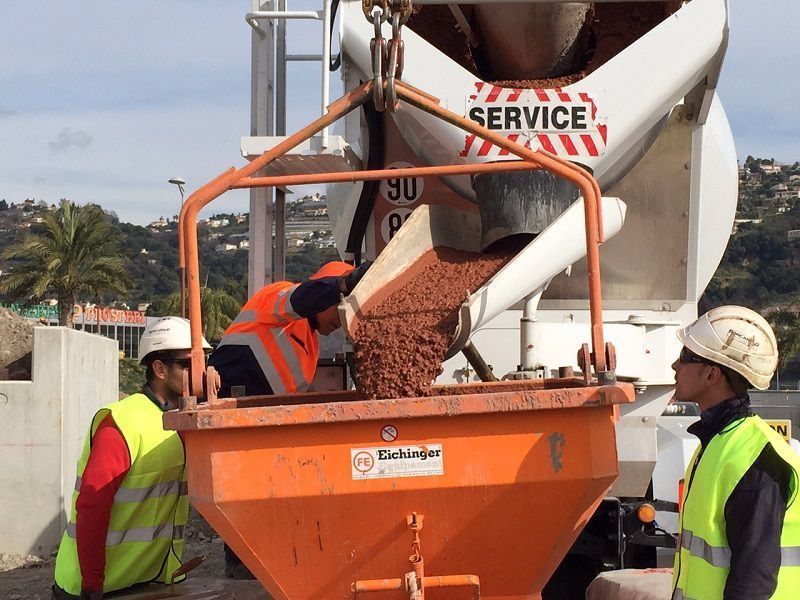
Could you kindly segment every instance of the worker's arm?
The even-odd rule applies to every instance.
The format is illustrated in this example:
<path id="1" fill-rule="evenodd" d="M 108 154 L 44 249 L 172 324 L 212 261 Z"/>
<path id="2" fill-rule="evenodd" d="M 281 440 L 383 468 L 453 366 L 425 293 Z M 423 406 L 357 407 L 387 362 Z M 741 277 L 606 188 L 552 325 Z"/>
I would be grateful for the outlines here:
<path id="1" fill-rule="evenodd" d="M 341 294 L 347 296 L 356 286 L 366 273 L 373 261 L 364 261 L 361 265 L 345 276 L 339 277 L 326 277 L 307 281 L 296 286 L 291 292 L 289 306 L 297 318 L 307 318 L 322 312 L 339 303 Z"/>
<path id="2" fill-rule="evenodd" d="M 294 286 L 290 293 L 289 299 L 282 314 L 276 316 L 296 319 L 303 318 L 308 318 L 338 304 L 342 293 L 341 288 L 341 277 L 325 277 L 319 279 L 309 280 Z"/>
<path id="3" fill-rule="evenodd" d="M 82 589 L 86 592 L 102 592 L 104 582 L 106 539 L 109 527 L 110 515 L 115 495 L 130 467 L 130 457 L 126 442 L 109 414 L 103 420 L 93 436 L 90 455 L 83 473 L 77 502 L 76 541 L 82 581 Z"/>
<path id="4" fill-rule="evenodd" d="M 739 482 L 725 505 L 726 534 L 731 552 L 731 565 L 724 592 L 723 600 L 766 600 L 772 596 L 777 586 L 777 577 L 781 562 L 780 538 L 788 499 L 791 469 L 777 454 L 769 443 L 759 457 Z"/>

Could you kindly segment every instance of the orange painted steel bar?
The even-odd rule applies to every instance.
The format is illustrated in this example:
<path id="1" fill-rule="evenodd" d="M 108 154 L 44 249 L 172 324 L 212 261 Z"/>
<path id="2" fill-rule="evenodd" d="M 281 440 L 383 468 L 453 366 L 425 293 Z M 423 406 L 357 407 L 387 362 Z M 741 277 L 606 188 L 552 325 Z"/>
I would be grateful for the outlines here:
<path id="1" fill-rule="evenodd" d="M 473 587 L 473 600 L 480 600 L 480 581 L 478 576 L 472 575 L 455 575 L 453 576 L 425 576 L 422 580 L 423 584 L 421 589 L 430 588 L 469 587 Z M 405 590 L 405 585 L 402 579 L 380 579 L 378 580 L 371 580 L 357 581 L 352 584 L 353 600 L 357 598 L 360 593 L 365 593 L 387 591 L 401 591 Z"/>
<path id="2" fill-rule="evenodd" d="M 185 202 L 180 215 L 179 251 L 182 270 L 187 272 L 186 281 L 189 293 L 189 313 L 192 341 L 192 363 L 190 387 L 193 396 L 203 396 L 204 353 L 202 347 L 202 335 L 197 237 L 196 221 L 200 210 L 228 190 L 236 188 L 272 185 L 292 185 L 344 181 L 357 181 L 403 176 L 400 170 L 391 170 L 253 178 L 254 173 L 361 105 L 370 98 L 373 84 L 370 80 L 330 105 L 327 113 L 240 169 L 230 168 L 209 183 L 195 191 Z M 602 302 L 598 245 L 601 241 L 600 196 L 598 184 L 587 171 L 561 158 L 542 152 L 528 149 L 467 119 L 438 106 L 436 99 L 400 82 L 396 82 L 399 98 L 418 108 L 496 145 L 521 159 L 521 163 L 500 162 L 484 164 L 454 165 L 408 169 L 409 173 L 421 173 L 427 175 L 447 175 L 543 168 L 579 187 L 584 200 L 592 347 L 595 370 L 598 374 L 606 370 L 605 349 L 602 327 Z"/>
<path id="3" fill-rule="evenodd" d="M 255 177 L 243 179 L 232 187 L 237 188 L 264 187 L 282 187 L 301 184 L 298 180 L 302 179 L 302 184 L 329 183 L 341 183 L 398 178 L 463 175 L 490 172 L 507 172 L 542 169 L 539 165 L 528 161 L 505 161 L 494 163 L 470 164 L 424 167 L 417 167 L 332 173 L 281 176 Z"/>

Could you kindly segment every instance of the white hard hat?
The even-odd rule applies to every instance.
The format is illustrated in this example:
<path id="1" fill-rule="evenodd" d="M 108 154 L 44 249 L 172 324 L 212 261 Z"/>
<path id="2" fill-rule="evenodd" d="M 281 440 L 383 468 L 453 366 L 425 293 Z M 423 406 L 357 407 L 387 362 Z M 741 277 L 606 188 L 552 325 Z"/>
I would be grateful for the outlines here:
<path id="1" fill-rule="evenodd" d="M 777 365 L 778 359 L 777 343 L 773 330 L 765 319 L 753 310 L 739 306 L 723 306 L 711 310 L 689 325 L 677 332 L 677 336 L 684 346 L 697 355 L 708 360 L 726 367 L 741 375 L 756 388 L 764 390 L 768 387 Z"/>
<path id="2" fill-rule="evenodd" d="M 173 316 L 166 316 L 153 321 L 147 326 L 140 340 L 139 348 L 140 362 L 144 361 L 148 354 L 153 352 L 173 350 L 186 350 L 191 349 L 191 341 L 190 324 L 187 319 Z M 210 344 L 203 337 L 202 342 L 204 349 L 211 349 Z"/>

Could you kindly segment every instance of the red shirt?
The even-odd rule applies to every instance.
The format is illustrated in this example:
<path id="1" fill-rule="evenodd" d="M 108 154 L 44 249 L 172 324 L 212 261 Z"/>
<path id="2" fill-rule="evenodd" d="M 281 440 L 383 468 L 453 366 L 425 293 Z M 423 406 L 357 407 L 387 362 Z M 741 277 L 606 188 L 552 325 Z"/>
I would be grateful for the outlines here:
<path id="1" fill-rule="evenodd" d="M 117 427 L 110 413 L 103 420 L 92 438 L 90 454 L 83 474 L 77 503 L 76 536 L 77 548 L 82 580 L 83 591 L 102 591 L 104 582 L 106 537 L 108 532 L 111 510 L 116 493 L 131 466 L 128 446 Z"/>

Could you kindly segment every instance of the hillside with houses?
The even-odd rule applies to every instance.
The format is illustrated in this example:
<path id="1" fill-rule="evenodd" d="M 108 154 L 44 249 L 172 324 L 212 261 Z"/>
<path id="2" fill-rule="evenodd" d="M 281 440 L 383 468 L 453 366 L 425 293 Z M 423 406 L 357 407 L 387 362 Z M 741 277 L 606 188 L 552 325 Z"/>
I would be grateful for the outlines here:
<path id="1" fill-rule="evenodd" d="M 739 203 L 730 241 L 719 268 L 701 301 L 701 310 L 724 303 L 740 303 L 769 311 L 779 307 L 800 308 L 800 201 L 800 162 L 783 164 L 774 160 L 749 156 L 739 168 Z M 134 283 L 124 298 L 81 299 L 125 306 L 157 305 L 178 289 L 177 216 L 161 216 L 146 227 L 120 222 L 112 211 L 106 213 L 121 235 L 129 272 Z M 225 291 L 242 303 L 246 296 L 249 215 L 245 213 L 219 213 L 198 222 L 201 276 L 208 287 Z M 289 198 L 286 209 L 287 277 L 298 281 L 311 274 L 320 263 L 337 256 L 328 215 L 327 199 L 323 194 Z M 25 233 L 36 231 L 48 211 L 55 210 L 55 205 L 29 198 L 18 203 L 0 199 L 0 251 Z M 0 260 L 0 277 L 14 266 L 11 262 Z"/>
<path id="2" fill-rule="evenodd" d="M 79 302 L 98 302 L 112 307 L 148 309 L 158 312 L 167 297 L 179 290 L 177 243 L 177 215 L 169 217 L 161 216 L 145 227 L 119 221 L 113 212 L 106 213 L 122 240 L 121 250 L 133 283 L 124 298 L 80 298 Z M 229 214 L 219 213 L 198 222 L 201 274 L 204 284 L 211 288 L 225 291 L 240 302 L 246 299 L 249 217 L 247 213 Z M 287 278 L 301 281 L 315 271 L 319 264 L 337 256 L 327 212 L 327 200 L 323 194 L 292 198 L 287 203 L 287 245 L 286 264 Z M 0 252 L 22 236 L 40 229 L 46 213 L 56 209 L 55 205 L 29 198 L 17 203 L 1 199 L 0 204 Z M 13 262 L 0 259 L 0 278 L 13 268 Z"/>

